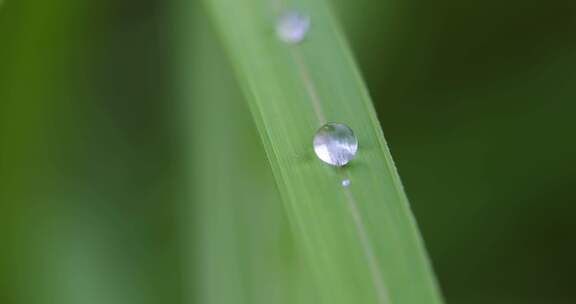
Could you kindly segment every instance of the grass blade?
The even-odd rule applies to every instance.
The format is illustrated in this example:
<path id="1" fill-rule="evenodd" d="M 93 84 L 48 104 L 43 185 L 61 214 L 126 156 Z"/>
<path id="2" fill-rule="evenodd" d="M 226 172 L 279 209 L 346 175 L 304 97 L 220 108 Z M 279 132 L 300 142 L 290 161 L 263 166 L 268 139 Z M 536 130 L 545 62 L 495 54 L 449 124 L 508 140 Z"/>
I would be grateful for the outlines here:
<path id="1" fill-rule="evenodd" d="M 182 106 L 178 112 L 182 114 L 183 142 L 190 144 L 184 148 L 187 161 L 186 180 L 187 197 L 183 199 L 181 224 L 184 249 L 186 303 L 219 304 L 223 303 L 250 304 L 267 304 L 316 303 L 312 289 L 312 283 L 307 276 L 300 245 L 294 241 L 270 168 L 246 103 L 230 72 L 229 62 L 222 59 L 225 55 L 211 28 L 205 26 L 208 22 L 204 8 L 195 3 L 183 0 L 175 0 L 174 12 L 177 58 L 176 74 L 178 96 Z"/>
<path id="2" fill-rule="evenodd" d="M 215 23 L 224 41 L 248 100 L 291 222 L 294 226 L 296 235 L 305 245 L 305 255 L 312 267 L 312 275 L 318 283 L 317 291 L 323 303 L 441 303 L 441 299 L 405 195 L 382 133 L 374 110 L 351 55 L 326 3 L 320 0 L 284 2 L 257 0 L 238 1 L 230 0 L 207 0 Z M 314 157 L 311 141 L 315 131 L 326 121 L 347 123 L 355 131 L 360 143 L 360 150 L 354 161 L 346 168 L 338 170 L 323 164 Z M 311 28 L 304 42 L 298 45 L 289 45 L 278 40 L 274 31 L 276 18 L 284 9 L 294 9 L 311 17 Z M 347 177 L 351 182 L 350 187 L 342 187 L 340 181 Z"/>

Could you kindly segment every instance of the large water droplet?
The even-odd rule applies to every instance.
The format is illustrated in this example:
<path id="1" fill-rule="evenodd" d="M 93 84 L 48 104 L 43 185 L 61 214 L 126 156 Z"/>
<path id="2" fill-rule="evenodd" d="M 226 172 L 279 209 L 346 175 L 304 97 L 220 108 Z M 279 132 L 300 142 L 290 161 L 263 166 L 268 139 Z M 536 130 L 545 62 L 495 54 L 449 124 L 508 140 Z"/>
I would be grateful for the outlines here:
<path id="1" fill-rule="evenodd" d="M 314 138 L 313 142 L 315 154 L 323 161 L 334 166 L 344 166 L 355 156 L 358 146 L 358 142 L 352 130 L 346 125 L 338 123 L 327 123 L 318 129 Z"/>
<path id="2" fill-rule="evenodd" d="M 310 23 L 309 17 L 302 15 L 295 11 L 287 11 L 280 15 L 278 18 L 276 29 L 277 34 L 280 40 L 289 43 L 299 43 L 304 39 L 305 35 L 308 30 Z"/>

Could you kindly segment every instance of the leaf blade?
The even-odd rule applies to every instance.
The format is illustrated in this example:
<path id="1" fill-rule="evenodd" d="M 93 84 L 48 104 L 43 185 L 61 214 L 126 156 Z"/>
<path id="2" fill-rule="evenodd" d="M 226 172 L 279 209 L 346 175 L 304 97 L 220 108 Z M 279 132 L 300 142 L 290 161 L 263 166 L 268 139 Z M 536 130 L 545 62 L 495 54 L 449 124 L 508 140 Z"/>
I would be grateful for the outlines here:
<path id="1" fill-rule="evenodd" d="M 207 2 L 225 43 L 248 100 L 290 218 L 297 229 L 297 235 L 305 241 L 307 257 L 314 266 L 315 277 L 322 282 L 318 291 L 325 303 L 441 303 L 441 299 L 414 220 L 371 102 L 348 48 L 327 4 L 323 1 L 294 1 L 292 7 L 311 17 L 311 28 L 304 42 L 298 45 L 288 45 L 278 40 L 274 34 L 277 3 L 258 0 L 243 1 L 213 0 Z M 325 165 L 314 158 L 311 141 L 315 131 L 325 120 L 346 123 L 355 131 L 360 143 L 360 151 L 349 167 L 339 170 Z M 347 189 L 339 185 L 343 177 L 350 178 L 351 184 Z"/>

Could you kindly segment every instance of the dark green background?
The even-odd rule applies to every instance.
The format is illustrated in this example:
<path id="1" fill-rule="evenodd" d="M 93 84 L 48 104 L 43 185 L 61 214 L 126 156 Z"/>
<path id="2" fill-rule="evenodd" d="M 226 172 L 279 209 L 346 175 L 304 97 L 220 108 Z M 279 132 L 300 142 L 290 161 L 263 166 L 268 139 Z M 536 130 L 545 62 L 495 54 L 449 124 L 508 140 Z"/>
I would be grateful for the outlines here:
<path id="1" fill-rule="evenodd" d="M 576 231 L 574 188 L 576 183 L 575 103 L 576 99 L 576 5 L 566 1 L 529 2 L 523 1 L 337 1 L 336 6 L 368 85 L 448 303 L 575 303 Z M 178 107 L 174 84 L 179 63 L 175 59 L 173 1 L 146 0 L 142 1 L 6 0 L 0 11 L 0 303 L 184 303 L 188 288 L 182 279 L 187 257 L 181 255 L 179 208 L 187 186 L 183 180 L 182 131 L 174 121 Z"/>

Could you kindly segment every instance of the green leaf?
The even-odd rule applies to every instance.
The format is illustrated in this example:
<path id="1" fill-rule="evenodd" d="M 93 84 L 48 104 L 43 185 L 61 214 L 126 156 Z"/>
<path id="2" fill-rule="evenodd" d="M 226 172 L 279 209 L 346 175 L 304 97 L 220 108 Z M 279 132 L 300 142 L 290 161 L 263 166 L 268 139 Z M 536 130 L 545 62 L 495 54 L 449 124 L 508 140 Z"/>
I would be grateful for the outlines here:
<path id="1" fill-rule="evenodd" d="M 304 246 L 304 254 L 310 268 L 309 273 L 316 283 L 316 290 L 322 303 L 442 303 L 441 299 L 418 231 L 371 102 L 346 43 L 327 4 L 321 0 L 297 1 L 292 2 L 253 0 L 206 0 L 213 19 L 224 42 L 248 101 L 296 237 Z M 340 122 L 349 125 L 357 135 L 360 145 L 355 159 L 346 168 L 338 169 L 327 165 L 316 159 L 312 147 L 312 139 L 315 132 L 324 122 Z M 310 29 L 304 41 L 295 45 L 282 42 L 275 36 L 275 22 L 279 14 L 288 9 L 295 10 L 310 17 L 311 23 Z M 350 187 L 340 186 L 343 178 L 350 178 Z"/>
<path id="2" fill-rule="evenodd" d="M 178 78 L 177 89 L 181 103 L 183 142 L 190 144 L 185 155 L 189 156 L 187 186 L 189 193 L 182 206 L 182 233 L 185 252 L 186 293 L 190 303 L 281 304 L 304 303 L 317 303 L 299 244 L 294 239 L 266 157 L 247 106 L 230 72 L 229 62 L 222 59 L 225 55 L 213 32 L 205 26 L 208 22 L 202 9 L 193 3 L 177 0 L 175 18 L 179 24 L 176 28 L 178 39 L 176 56 L 182 64 L 177 64 Z M 188 18 L 189 12 L 193 12 L 193 18 Z"/>

